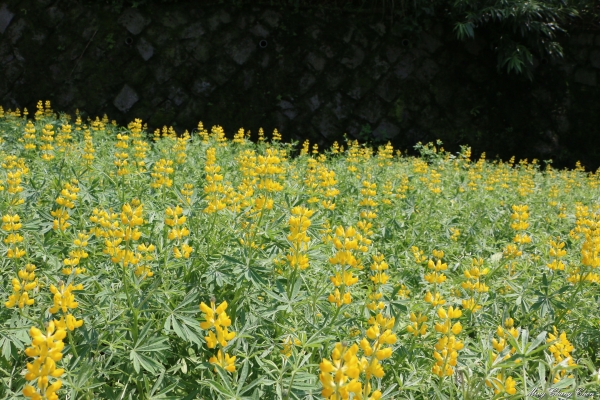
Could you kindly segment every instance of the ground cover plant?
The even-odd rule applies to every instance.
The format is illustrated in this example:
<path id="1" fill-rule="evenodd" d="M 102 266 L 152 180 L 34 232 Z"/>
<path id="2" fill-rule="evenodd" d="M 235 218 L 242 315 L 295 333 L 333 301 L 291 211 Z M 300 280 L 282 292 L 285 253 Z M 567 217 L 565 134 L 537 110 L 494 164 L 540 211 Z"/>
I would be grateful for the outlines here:
<path id="1" fill-rule="evenodd" d="M 279 399 L 416 399 L 449 398 L 456 399 L 598 397 L 600 333 L 599 294 L 600 273 L 600 176 L 582 169 L 557 170 L 530 162 L 472 160 L 468 146 L 452 155 L 436 144 L 418 145 L 421 157 L 406 157 L 388 145 L 375 150 L 352 141 L 321 151 L 318 146 L 283 144 L 276 130 L 269 138 L 260 130 L 256 144 L 248 140 L 250 132 L 241 129 L 229 140 L 218 126 L 176 136 L 171 127 L 149 134 L 139 119 L 124 127 L 100 118 L 84 120 L 56 114 L 41 101 L 32 119 L 24 111 L 0 111 L 1 154 L 0 191 L 1 232 L 0 397 L 43 399 Z"/>

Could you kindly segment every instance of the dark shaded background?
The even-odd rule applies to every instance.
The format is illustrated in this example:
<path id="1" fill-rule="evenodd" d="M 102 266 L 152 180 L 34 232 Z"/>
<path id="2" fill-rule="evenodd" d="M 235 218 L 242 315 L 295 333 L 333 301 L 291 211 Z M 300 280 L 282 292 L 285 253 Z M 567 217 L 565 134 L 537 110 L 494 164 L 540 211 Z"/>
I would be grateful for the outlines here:
<path id="1" fill-rule="evenodd" d="M 397 149 L 411 149 L 417 141 L 443 140 L 445 148 L 456 152 L 461 144 L 471 144 L 475 154 L 485 151 L 489 156 L 552 159 L 554 167 L 572 167 L 578 159 L 590 170 L 600 167 L 600 94 L 598 76 L 600 69 L 600 32 L 595 24 L 580 23 L 558 38 L 565 50 L 564 60 L 536 59 L 533 79 L 499 70 L 493 43 L 494 27 L 479 29 L 475 40 L 458 41 L 451 21 L 443 15 L 421 14 L 409 20 L 391 9 L 392 2 L 340 1 L 304 1 L 302 8 L 275 2 L 253 5 L 240 2 L 146 2 L 133 9 L 123 2 L 26 0 L 0 2 L 0 104 L 5 108 L 26 107 L 33 113 L 37 100 L 52 100 L 55 110 L 73 113 L 77 108 L 92 117 L 106 115 L 122 124 L 141 117 L 151 130 L 172 124 L 178 132 L 195 129 L 199 120 L 207 127 L 221 124 L 230 138 L 242 126 L 256 134 L 260 126 L 269 134 L 276 127 L 286 140 L 310 140 L 324 146 L 344 140 L 343 135 L 377 145 L 390 139 Z M 260 48 L 260 40 L 266 40 L 268 46 Z"/>

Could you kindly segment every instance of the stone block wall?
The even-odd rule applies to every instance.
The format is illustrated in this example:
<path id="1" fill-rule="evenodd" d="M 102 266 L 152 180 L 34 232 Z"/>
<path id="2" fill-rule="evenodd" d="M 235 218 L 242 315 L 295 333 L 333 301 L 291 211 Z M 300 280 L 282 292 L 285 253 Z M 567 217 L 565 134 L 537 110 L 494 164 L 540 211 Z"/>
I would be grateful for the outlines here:
<path id="1" fill-rule="evenodd" d="M 485 37 L 465 42 L 457 41 L 451 27 L 434 21 L 424 29 L 417 31 L 382 18 L 381 14 L 356 15 L 305 9 L 299 13 L 270 7 L 204 7 L 195 2 L 126 9 L 117 14 L 104 5 L 84 6 L 73 0 L 54 1 L 46 0 L 0 1 L 0 106 L 34 109 L 37 100 L 51 99 L 55 109 L 73 113 L 78 108 L 93 117 L 105 114 L 123 124 L 141 117 L 151 130 L 172 124 L 177 131 L 193 130 L 200 120 L 207 126 L 220 124 L 230 136 L 241 126 L 255 133 L 262 126 L 267 133 L 277 127 L 286 139 L 306 139 L 327 146 L 347 133 L 349 137 L 380 142 L 390 140 L 399 148 L 411 148 L 416 142 L 442 139 L 451 150 L 462 144 L 471 144 L 476 151 L 487 151 L 491 155 L 551 158 L 571 164 L 576 157 L 592 167 L 600 151 L 585 144 L 590 129 L 598 129 L 600 109 L 599 75 L 600 69 L 600 32 L 579 32 L 563 39 L 568 56 L 560 62 L 538 60 L 534 82 L 496 70 L 496 57 Z"/>

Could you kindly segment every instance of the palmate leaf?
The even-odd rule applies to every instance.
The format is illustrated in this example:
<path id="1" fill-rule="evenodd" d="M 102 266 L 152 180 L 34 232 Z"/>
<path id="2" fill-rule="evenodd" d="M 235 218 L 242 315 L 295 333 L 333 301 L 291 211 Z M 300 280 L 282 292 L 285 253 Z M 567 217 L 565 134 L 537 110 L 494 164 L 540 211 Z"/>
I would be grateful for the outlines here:
<path id="1" fill-rule="evenodd" d="M 245 383 L 249 375 L 249 362 L 246 358 L 243 363 L 242 368 L 239 375 L 237 383 L 237 389 L 236 396 L 240 398 L 245 394 L 257 386 L 264 382 L 264 376 L 259 377 L 247 385 Z"/>
<path id="2" fill-rule="evenodd" d="M 8 361 L 10 361 L 11 355 L 16 354 L 15 350 L 23 350 L 30 340 L 28 333 L 27 324 L 25 320 L 15 314 L 0 328 L 0 345 L 3 357 Z"/>
<path id="3" fill-rule="evenodd" d="M 164 325 L 165 331 L 169 332 L 174 331 L 177 336 L 186 341 L 202 345 L 203 341 L 203 335 L 198 322 L 194 317 L 199 311 L 197 304 L 198 302 L 196 293 L 190 292 L 175 309 L 169 310 L 169 314 L 166 319 Z"/>
<path id="4" fill-rule="evenodd" d="M 265 268 L 256 264 L 253 264 L 248 266 L 244 265 L 239 265 L 233 269 L 233 273 L 237 278 L 237 283 L 240 284 L 242 283 L 244 279 L 250 282 L 255 288 L 260 288 L 268 286 L 266 278 L 268 274 L 268 270 Z"/>
<path id="5" fill-rule="evenodd" d="M 163 400 L 181 398 L 178 396 L 168 396 L 167 394 L 174 390 L 178 384 L 177 380 L 170 384 L 160 390 L 164 380 L 165 376 L 165 371 L 162 371 L 154 383 L 151 389 L 148 387 L 150 382 L 145 379 L 147 389 L 146 389 L 149 394 L 148 399 L 157 400 Z"/>
<path id="6" fill-rule="evenodd" d="M 145 325 L 140 334 L 137 341 L 130 352 L 129 358 L 132 362 L 135 370 L 138 374 L 142 368 L 153 374 L 160 370 L 165 369 L 159 360 L 164 358 L 163 352 L 171 347 L 166 342 L 168 341 L 168 337 L 149 336 L 150 322 Z"/>
<path id="7" fill-rule="evenodd" d="M 61 378 L 66 381 L 65 386 L 70 388 L 70 395 L 72 398 L 76 398 L 83 393 L 94 390 L 105 385 L 105 382 L 99 380 L 95 373 L 93 363 L 88 360 L 83 360 L 81 357 L 72 359 L 72 363 L 68 367 L 69 374 Z"/>

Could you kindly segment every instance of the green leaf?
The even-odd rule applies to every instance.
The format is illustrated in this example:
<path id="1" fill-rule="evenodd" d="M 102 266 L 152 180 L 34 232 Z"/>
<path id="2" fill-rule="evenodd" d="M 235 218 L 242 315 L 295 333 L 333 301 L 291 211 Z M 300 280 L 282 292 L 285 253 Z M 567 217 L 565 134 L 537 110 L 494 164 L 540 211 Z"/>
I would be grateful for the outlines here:
<path id="1" fill-rule="evenodd" d="M 150 322 L 145 325 L 140 334 L 137 341 L 130 352 L 129 358 L 133 363 L 135 371 L 139 373 L 142 368 L 151 373 L 156 373 L 156 371 L 163 369 L 162 363 L 158 360 L 164 358 L 163 351 L 169 349 L 170 347 L 167 342 L 169 337 L 153 337 L 149 336 Z"/>

